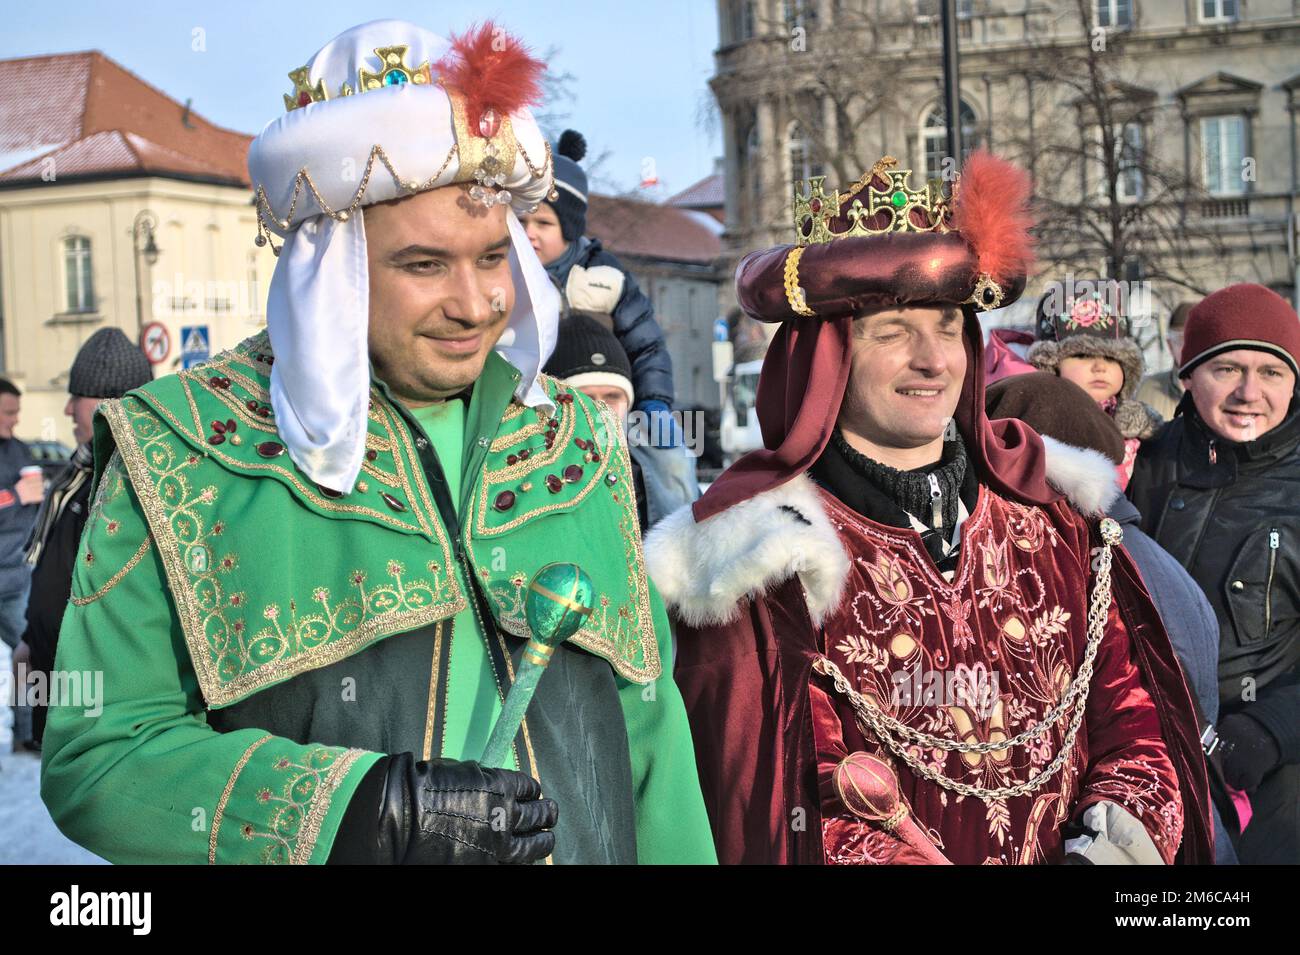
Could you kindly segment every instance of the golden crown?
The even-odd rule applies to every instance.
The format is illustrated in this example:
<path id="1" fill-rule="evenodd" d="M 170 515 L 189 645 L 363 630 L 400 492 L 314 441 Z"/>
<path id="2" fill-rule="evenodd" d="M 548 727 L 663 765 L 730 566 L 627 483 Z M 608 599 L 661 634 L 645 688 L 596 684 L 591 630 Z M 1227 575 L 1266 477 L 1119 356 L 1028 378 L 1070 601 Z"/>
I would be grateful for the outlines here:
<path id="1" fill-rule="evenodd" d="M 923 190 L 913 190 L 908 184 L 912 170 L 898 168 L 898 159 L 885 155 L 843 195 L 837 190 L 827 196 L 823 187 L 825 176 L 820 176 L 797 182 L 794 187 L 793 210 L 797 246 L 825 243 L 840 238 L 902 232 L 925 232 L 944 233 L 951 231 L 952 195 L 942 180 L 930 179 Z M 843 214 L 849 224 L 848 228 L 837 232 L 830 227 L 850 198 L 852 202 Z M 876 188 L 877 177 L 887 181 L 887 188 Z"/>
<path id="2" fill-rule="evenodd" d="M 409 45 L 395 45 L 390 47 L 376 48 L 374 52 L 380 63 L 379 71 L 370 71 L 362 67 L 358 69 L 358 80 L 356 90 L 347 81 L 341 84 L 337 96 L 349 96 L 357 92 L 364 92 L 407 83 L 428 84 L 434 81 L 430 65 L 427 60 L 412 69 L 406 62 Z M 290 111 L 332 98 L 321 79 L 312 85 L 309 80 L 309 66 L 304 66 L 290 72 L 288 76 L 294 84 L 293 93 L 284 95 L 286 110 Z"/>

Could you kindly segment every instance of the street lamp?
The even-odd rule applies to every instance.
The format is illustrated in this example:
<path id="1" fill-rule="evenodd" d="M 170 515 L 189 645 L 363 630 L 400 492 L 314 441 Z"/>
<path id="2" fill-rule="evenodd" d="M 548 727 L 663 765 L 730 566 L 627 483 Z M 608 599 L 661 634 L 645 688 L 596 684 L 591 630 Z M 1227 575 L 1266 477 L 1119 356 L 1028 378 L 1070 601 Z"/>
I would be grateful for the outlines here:
<path id="1" fill-rule="evenodd" d="M 143 293 L 141 281 L 140 259 L 143 258 L 148 267 L 156 265 L 160 251 L 155 241 L 155 231 L 158 225 L 156 214 L 148 210 L 141 210 L 136 216 L 133 222 L 132 232 L 137 314 L 137 341 L 140 341 L 143 331 Z M 143 248 L 140 240 L 144 237 Z"/>

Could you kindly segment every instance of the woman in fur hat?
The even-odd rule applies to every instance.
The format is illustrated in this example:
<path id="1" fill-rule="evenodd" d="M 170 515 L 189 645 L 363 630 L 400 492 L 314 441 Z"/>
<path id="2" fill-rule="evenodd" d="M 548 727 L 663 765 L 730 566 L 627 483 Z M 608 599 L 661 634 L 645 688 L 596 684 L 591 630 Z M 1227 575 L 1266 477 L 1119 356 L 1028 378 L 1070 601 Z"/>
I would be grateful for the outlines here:
<path id="1" fill-rule="evenodd" d="M 1099 293 L 1067 299 L 1063 308 L 1054 292 L 1049 291 L 1040 298 L 1037 309 L 1038 341 L 1027 351 L 1027 358 L 1036 369 L 1053 373 L 1082 387 L 1111 418 L 1125 441 L 1125 455 L 1117 470 L 1121 489 L 1127 488 L 1141 442 L 1154 435 L 1164 420 L 1157 411 L 1135 397 L 1144 375 L 1144 359 L 1138 343 L 1126 335 L 1124 320 Z"/>

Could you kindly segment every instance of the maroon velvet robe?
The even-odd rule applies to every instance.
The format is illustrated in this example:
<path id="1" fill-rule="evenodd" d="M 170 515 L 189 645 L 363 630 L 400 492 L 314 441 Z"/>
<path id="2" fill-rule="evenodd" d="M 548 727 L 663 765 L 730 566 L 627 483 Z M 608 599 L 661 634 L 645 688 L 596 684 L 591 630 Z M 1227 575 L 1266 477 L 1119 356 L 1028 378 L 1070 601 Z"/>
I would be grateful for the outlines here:
<path id="1" fill-rule="evenodd" d="M 916 852 L 846 811 L 829 779 L 840 758 L 859 749 L 888 755 L 856 726 L 850 705 L 811 666 L 817 654 L 829 655 L 860 692 L 884 697 L 892 716 L 936 735 L 969 740 L 1016 736 L 1051 708 L 1083 657 L 1095 527 L 1062 501 L 1041 507 L 1019 504 L 981 487 L 979 505 L 963 527 L 961 562 L 951 585 L 938 574 L 915 533 L 870 522 L 822 492 L 822 504 L 852 560 L 844 599 L 819 627 L 814 626 L 797 575 L 772 586 L 759 598 L 745 601 L 730 624 L 694 628 L 679 624 L 676 676 L 690 714 L 702 787 L 710 812 L 720 861 L 727 863 L 916 862 Z M 1205 767 L 1197 747 L 1190 698 L 1167 637 L 1126 553 L 1114 548 L 1113 601 L 1075 751 L 1062 769 L 1034 793 L 990 804 L 944 791 L 890 755 L 916 820 L 954 863 L 1058 863 L 1063 855 L 1060 827 L 1102 798 L 1120 804 L 1142 822 L 1166 861 L 1173 861 L 1181 843 L 1183 862 L 1212 860 Z M 895 706 L 892 674 L 918 666 L 924 670 L 998 675 L 997 705 L 982 713 L 969 706 Z M 980 755 L 949 754 L 940 761 L 946 775 L 990 788 L 1021 781 L 1058 752 L 1065 722 L 1044 736 L 1046 746 Z"/>

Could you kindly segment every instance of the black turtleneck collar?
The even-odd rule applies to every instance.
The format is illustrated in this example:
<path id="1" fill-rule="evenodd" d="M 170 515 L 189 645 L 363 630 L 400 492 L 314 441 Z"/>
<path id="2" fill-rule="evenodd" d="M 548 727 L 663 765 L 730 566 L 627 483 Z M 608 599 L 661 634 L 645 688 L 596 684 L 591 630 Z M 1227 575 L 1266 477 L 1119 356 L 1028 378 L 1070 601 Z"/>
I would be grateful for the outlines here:
<path id="1" fill-rule="evenodd" d="M 940 472 L 944 474 L 943 486 L 958 486 L 958 497 L 965 503 L 968 513 L 973 512 L 978 494 L 978 482 L 961 439 L 945 443 L 943 456 L 939 462 L 909 471 L 897 471 L 867 457 L 847 444 L 837 427 L 823 454 L 810 470 L 810 476 L 850 509 L 877 523 L 900 528 L 912 528 L 908 509 L 924 522 L 929 524 L 928 491 L 924 495 L 924 504 L 918 508 L 913 478 Z M 940 540 L 950 540 L 956 524 L 957 497 L 945 495 L 948 499 L 943 502 L 943 530 L 938 534 L 931 532 L 921 536 L 936 559 L 941 550 Z"/>

